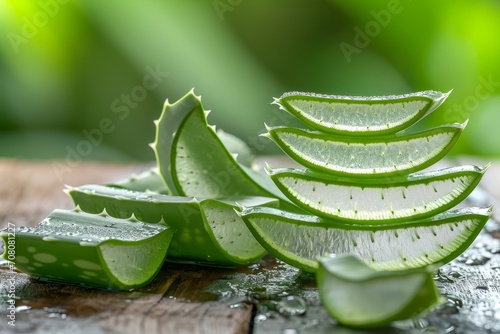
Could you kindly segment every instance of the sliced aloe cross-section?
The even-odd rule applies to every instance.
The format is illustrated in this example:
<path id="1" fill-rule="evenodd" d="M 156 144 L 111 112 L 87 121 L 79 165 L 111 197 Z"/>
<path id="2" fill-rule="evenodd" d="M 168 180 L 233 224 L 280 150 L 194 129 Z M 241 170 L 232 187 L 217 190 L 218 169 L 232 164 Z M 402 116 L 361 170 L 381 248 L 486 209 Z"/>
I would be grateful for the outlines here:
<path id="1" fill-rule="evenodd" d="M 431 264 L 448 262 L 463 252 L 473 241 L 491 215 L 491 208 L 470 208 L 446 211 L 428 219 L 375 226 L 365 226 L 341 224 L 332 220 L 324 220 L 316 216 L 293 214 L 280 210 L 268 208 L 247 208 L 240 213 L 250 230 L 267 251 L 281 260 L 305 271 L 313 273 L 318 269 L 317 258 L 330 254 L 338 254 L 353 253 L 369 266 L 376 270 L 402 270 L 421 267 Z"/>
<path id="2" fill-rule="evenodd" d="M 355 256 L 350 254 L 333 257 L 327 257 L 319 259 L 319 269 L 317 273 L 317 281 L 321 299 L 325 308 L 339 323 L 354 327 L 370 327 L 384 325 L 397 320 L 402 320 L 415 317 L 427 310 L 439 300 L 439 295 L 433 280 L 433 267 L 428 267 L 403 271 L 376 271 L 366 265 Z"/>
<path id="3" fill-rule="evenodd" d="M 443 93 L 435 91 L 424 91 L 410 94 L 383 96 L 354 96 L 324 95 L 312 93 L 294 92 L 285 93 L 279 99 L 275 99 L 275 103 L 313 128 L 326 132 L 356 135 L 373 135 L 394 133 L 410 126 L 437 108 L 448 97 L 449 93 Z"/>
<path id="4" fill-rule="evenodd" d="M 75 203 L 84 211 L 91 213 L 98 213 L 106 210 L 109 215 L 119 218 L 128 217 L 132 215 L 143 221 L 151 223 L 161 222 L 176 229 L 168 251 L 167 259 L 179 262 L 193 262 L 201 264 L 216 266 L 228 266 L 243 265 L 255 262 L 266 253 L 245 225 L 235 210 L 238 205 L 253 206 L 259 205 L 266 206 L 277 206 L 277 199 L 258 197 L 236 197 L 216 199 L 207 199 L 146 193 L 96 185 L 87 185 L 76 188 L 69 188 L 67 191 Z"/>
<path id="5" fill-rule="evenodd" d="M 54 280 L 110 289 L 129 289 L 145 285 L 151 281 L 163 264 L 172 236 L 175 230 L 163 225 L 146 224 L 133 218 L 127 220 L 110 217 L 104 212 L 98 215 L 84 213 L 77 209 L 72 211 L 56 210 L 35 227 L 20 227 L 15 230 L 16 249 L 15 266 L 20 270 L 30 275 Z M 6 243 L 10 233 L 4 232 L 0 234 Z M 7 259 L 6 252 L 3 257 Z"/>
<path id="6" fill-rule="evenodd" d="M 367 138 L 361 137 L 355 139 L 331 135 L 294 128 L 284 127 L 269 128 L 266 136 L 274 140 L 279 147 L 294 160 L 310 169 L 345 176 L 367 177 L 388 176 L 402 174 L 406 174 L 423 169 L 433 164 L 442 158 L 455 144 L 467 123 L 438 127 L 412 134 L 406 134 L 402 132 L 397 135 L 383 136 L 375 138 Z"/>
<path id="7" fill-rule="evenodd" d="M 208 125 L 206 119 L 207 113 L 203 108 L 200 98 L 191 91 L 178 101 L 173 104 L 166 103 L 160 119 L 156 123 L 156 138 L 152 146 L 155 152 L 160 173 L 171 190 L 177 195 L 213 198 L 242 195 L 249 196 L 280 197 L 287 202 L 286 199 L 269 179 L 238 163 L 235 157 L 226 148 L 216 133 L 215 128 Z"/>
<path id="8" fill-rule="evenodd" d="M 335 178 L 331 178 L 327 175 L 291 168 L 268 169 L 271 178 L 285 195 L 303 209 L 323 217 L 344 220 L 351 223 L 368 224 L 385 224 L 389 222 L 400 221 L 427 217 L 451 208 L 461 202 L 474 189 L 481 179 L 486 169 L 469 165 L 417 173 L 395 179 L 390 183 L 386 180 L 368 180 L 361 184 L 350 179 L 342 180 Z"/>

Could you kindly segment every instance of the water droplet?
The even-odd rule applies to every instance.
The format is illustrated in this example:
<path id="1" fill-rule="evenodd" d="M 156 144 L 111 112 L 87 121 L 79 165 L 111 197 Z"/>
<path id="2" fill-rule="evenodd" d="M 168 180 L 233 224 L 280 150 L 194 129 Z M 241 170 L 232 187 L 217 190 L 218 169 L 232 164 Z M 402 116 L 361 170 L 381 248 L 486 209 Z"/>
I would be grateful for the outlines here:
<path id="1" fill-rule="evenodd" d="M 451 283 L 455 282 L 440 270 L 442 269 L 438 269 L 435 275 L 434 276 L 434 281 L 441 283 Z"/>
<path id="2" fill-rule="evenodd" d="M 248 309 L 248 304 L 247 304 L 243 302 L 239 302 L 234 304 L 229 305 L 229 308 L 234 309 L 236 308 L 241 309 Z"/>
<path id="3" fill-rule="evenodd" d="M 31 309 L 31 307 L 26 305 L 22 305 L 15 308 L 16 313 L 17 312 L 21 312 L 26 311 Z"/>
<path id="4" fill-rule="evenodd" d="M 283 334 L 298 334 L 298 331 L 295 329 L 285 329 L 283 332 Z"/>
<path id="5" fill-rule="evenodd" d="M 263 314 L 258 314 L 260 315 L 256 315 L 254 319 L 255 322 L 261 322 L 267 320 L 267 316 Z"/>
<path id="6" fill-rule="evenodd" d="M 455 278 L 459 278 L 463 275 L 462 274 L 456 271 L 451 271 L 447 273 L 449 274 L 448 275 L 453 277 Z"/>
<path id="7" fill-rule="evenodd" d="M 449 334 L 456 333 L 456 328 L 453 326 L 451 326 L 447 328 L 444 333 Z"/>
<path id="8" fill-rule="evenodd" d="M 307 305 L 304 299 L 300 297 L 290 295 L 292 296 L 287 296 L 283 298 L 277 302 L 277 309 L 280 314 L 287 316 L 292 316 L 301 315 L 305 313 L 307 309 Z"/>
<path id="9" fill-rule="evenodd" d="M 467 265 L 472 266 L 483 265 L 487 263 L 490 259 L 491 258 L 484 255 L 474 255 L 470 257 L 464 262 Z"/>
<path id="10" fill-rule="evenodd" d="M 463 303 L 462 299 L 453 295 L 444 295 L 448 301 L 453 302 L 457 307 L 461 308 L 463 307 Z"/>
<path id="11" fill-rule="evenodd" d="M 448 300 L 442 304 L 438 309 L 437 311 L 438 313 L 443 315 L 458 314 L 459 312 L 459 308 L 455 303 L 454 301 Z"/>

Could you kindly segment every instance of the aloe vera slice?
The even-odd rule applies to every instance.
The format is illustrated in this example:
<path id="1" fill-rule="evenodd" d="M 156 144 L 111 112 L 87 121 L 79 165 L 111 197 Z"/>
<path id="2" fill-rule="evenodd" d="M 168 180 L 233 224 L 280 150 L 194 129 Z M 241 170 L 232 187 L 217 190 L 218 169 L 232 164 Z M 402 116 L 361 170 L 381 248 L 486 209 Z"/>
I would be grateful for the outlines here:
<path id="1" fill-rule="evenodd" d="M 393 133 L 408 127 L 427 115 L 442 104 L 449 94 L 435 91 L 425 91 L 415 93 L 400 95 L 362 97 L 358 96 L 324 95 L 312 93 L 294 92 L 285 93 L 279 99 L 275 99 L 274 103 L 298 118 L 311 127 L 324 132 L 354 135 L 373 135 Z"/>
<path id="2" fill-rule="evenodd" d="M 319 259 L 319 269 L 317 273 L 317 283 L 323 305 L 332 317 L 342 324 L 354 327 L 371 327 L 384 325 L 397 320 L 402 320 L 414 317 L 422 313 L 438 302 L 439 295 L 433 280 L 433 268 L 428 267 L 404 271 L 376 271 L 366 265 L 355 256 L 351 254 L 347 254 L 334 257 L 327 257 Z"/>
<path id="3" fill-rule="evenodd" d="M 109 215 L 119 218 L 128 217 L 132 214 L 140 220 L 151 223 L 159 222 L 175 228 L 176 232 L 172 239 L 167 256 L 168 260 L 179 262 L 188 262 L 216 266 L 232 266 L 250 264 L 262 257 L 266 252 L 255 239 L 234 209 L 240 205 L 251 206 L 277 206 L 277 199 L 258 197 L 235 197 L 219 199 L 199 199 L 191 197 L 171 196 L 138 192 L 96 185 L 87 185 L 76 188 L 70 188 L 66 190 L 73 200 L 83 211 L 91 213 L 99 213 L 105 209 Z"/>
<path id="4" fill-rule="evenodd" d="M 323 217 L 344 220 L 349 223 L 370 224 L 385 224 L 393 222 L 427 217 L 446 210 L 452 208 L 466 198 L 478 184 L 487 168 L 467 165 L 438 170 L 411 174 L 389 183 L 387 180 L 369 180 L 361 185 L 353 180 L 342 180 L 330 178 L 326 175 L 292 168 L 268 169 L 271 178 L 284 194 L 301 208 Z"/>
<path id="5" fill-rule="evenodd" d="M 54 280 L 110 289 L 129 289 L 145 285 L 151 281 L 163 264 L 166 253 L 175 230 L 166 226 L 146 224 L 133 218 L 127 220 L 110 217 L 104 212 L 98 215 L 88 214 L 77 209 L 72 211 L 62 210 L 55 210 L 44 220 L 35 227 L 20 227 L 15 230 L 16 249 L 15 266 L 20 270 L 30 275 Z M 9 233 L 2 232 L 0 236 L 7 242 Z M 6 252 L 3 257 L 7 259 Z"/>
<path id="6" fill-rule="evenodd" d="M 206 119 L 207 113 L 203 108 L 200 98 L 191 91 L 178 101 L 173 104 L 166 103 L 160 119 L 155 122 L 157 127 L 155 142 L 151 145 L 155 152 L 160 172 L 168 187 L 172 190 L 174 195 L 191 196 L 197 196 L 209 198 L 216 198 L 241 195 L 250 196 L 279 197 L 288 202 L 279 191 L 270 179 L 258 175 L 254 171 L 239 164 L 234 156 L 226 148 L 218 137 L 214 128 L 208 125 Z"/>
<path id="7" fill-rule="evenodd" d="M 273 140 L 286 154 L 299 163 L 313 170 L 345 176 L 367 177 L 388 176 L 414 172 L 426 168 L 441 159 L 455 144 L 466 125 L 466 121 L 464 124 L 456 124 L 438 127 L 421 132 L 407 135 L 403 131 L 397 135 L 372 138 L 359 138 L 355 139 L 336 136 L 294 128 L 282 127 L 268 128 L 268 133 L 264 135 Z"/>
<path id="8" fill-rule="evenodd" d="M 156 168 L 152 168 L 138 174 L 132 174 L 126 179 L 108 185 L 108 186 L 115 187 L 137 191 L 164 194 L 170 194 L 170 190 L 166 186 L 161 176 Z"/>
<path id="9" fill-rule="evenodd" d="M 402 270 L 427 266 L 431 264 L 448 262 L 463 252 L 473 241 L 491 215 L 491 208 L 469 208 L 447 211 L 426 219 L 386 225 L 348 225 L 310 215 L 293 214 L 285 211 L 269 208 L 246 208 L 240 214 L 250 230 L 263 247 L 274 256 L 287 263 L 305 271 L 313 273 L 318 269 L 317 259 L 328 254 L 341 254 L 352 253 L 358 256 L 366 264 L 376 270 Z"/>

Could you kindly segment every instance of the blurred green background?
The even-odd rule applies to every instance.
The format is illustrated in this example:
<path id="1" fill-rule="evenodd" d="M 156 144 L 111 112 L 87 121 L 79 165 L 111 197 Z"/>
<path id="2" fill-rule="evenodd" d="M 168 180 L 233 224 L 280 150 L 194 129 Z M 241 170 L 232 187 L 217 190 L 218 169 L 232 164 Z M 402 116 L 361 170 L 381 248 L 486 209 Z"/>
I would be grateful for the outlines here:
<path id="1" fill-rule="evenodd" d="M 63 158 L 82 159 L 152 161 L 155 157 L 147 144 L 154 139 L 153 120 L 159 117 L 164 100 L 176 101 L 193 87 L 202 95 L 205 108 L 212 110 L 208 122 L 247 141 L 259 155 L 277 152 L 273 144 L 257 136 L 264 131 L 263 123 L 278 124 L 287 120 L 271 102 L 284 92 L 294 90 L 331 94 L 370 95 L 398 94 L 422 90 L 454 91 L 445 104 L 424 121 L 425 126 L 470 120 L 464 134 L 452 153 L 500 156 L 498 127 L 500 116 L 500 2 L 491 0 L 463 1 L 391 1 L 262 0 L 150 1 L 2 0 L 0 4 L 0 156 L 45 159 Z"/>

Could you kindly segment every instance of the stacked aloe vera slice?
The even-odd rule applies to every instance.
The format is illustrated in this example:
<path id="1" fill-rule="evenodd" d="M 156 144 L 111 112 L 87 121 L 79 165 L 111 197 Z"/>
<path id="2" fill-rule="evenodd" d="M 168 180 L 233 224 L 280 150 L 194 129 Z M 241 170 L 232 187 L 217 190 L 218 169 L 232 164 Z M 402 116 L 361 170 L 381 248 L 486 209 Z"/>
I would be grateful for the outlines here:
<path id="1" fill-rule="evenodd" d="M 477 185 L 486 169 L 475 166 L 459 166 L 429 171 L 421 171 L 444 157 L 457 141 L 466 124 L 451 124 L 420 131 L 412 131 L 411 126 L 437 108 L 448 95 L 433 90 L 405 95 L 373 97 L 332 96 L 293 92 L 285 94 L 275 101 L 281 108 L 303 121 L 308 128 L 278 127 L 268 128 L 265 136 L 271 139 L 291 158 L 306 167 L 305 171 L 292 168 L 267 169 L 269 175 L 286 197 L 307 213 L 299 214 L 271 208 L 245 208 L 241 214 L 253 234 L 268 251 L 285 262 L 312 273 L 318 269 L 318 259 L 323 255 L 353 253 L 367 265 L 375 270 L 402 270 L 424 267 L 431 264 L 448 262 L 464 251 L 475 238 L 491 214 L 491 208 L 468 208 L 454 209 Z"/>

